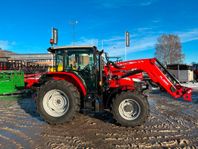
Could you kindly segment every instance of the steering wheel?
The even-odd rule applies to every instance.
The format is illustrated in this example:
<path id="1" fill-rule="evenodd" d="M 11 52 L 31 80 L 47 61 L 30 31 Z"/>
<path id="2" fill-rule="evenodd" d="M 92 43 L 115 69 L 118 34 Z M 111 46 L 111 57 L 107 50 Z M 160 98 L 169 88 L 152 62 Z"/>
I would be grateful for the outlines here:
<path id="1" fill-rule="evenodd" d="M 82 69 L 85 71 L 90 71 L 90 64 L 88 64 Z"/>
<path id="2" fill-rule="evenodd" d="M 86 75 L 89 75 L 90 71 L 90 65 L 88 64 L 81 70 L 80 71 L 80 72 Z"/>

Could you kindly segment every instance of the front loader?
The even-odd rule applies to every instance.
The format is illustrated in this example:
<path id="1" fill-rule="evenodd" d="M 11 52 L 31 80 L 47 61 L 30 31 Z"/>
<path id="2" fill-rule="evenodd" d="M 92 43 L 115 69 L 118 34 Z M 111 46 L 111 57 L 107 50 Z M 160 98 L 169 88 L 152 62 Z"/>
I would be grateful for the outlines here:
<path id="1" fill-rule="evenodd" d="M 152 81 L 157 84 L 173 97 L 178 98 L 182 97 L 187 101 L 191 101 L 191 95 L 192 89 L 184 87 L 169 73 L 157 59 L 147 59 L 133 60 L 114 63 L 108 59 L 104 60 L 103 51 L 98 51 L 96 47 L 92 46 L 73 46 L 71 47 L 63 46 L 61 47 L 51 47 L 47 50 L 54 55 L 54 60 L 55 60 L 53 72 L 49 72 L 45 74 L 39 79 L 37 93 L 36 102 L 38 111 L 43 118 L 50 124 L 61 124 L 72 120 L 76 114 L 78 112 L 82 109 L 89 108 L 96 111 L 100 111 L 106 109 L 110 109 L 117 123 L 123 126 L 127 126 L 134 127 L 143 124 L 147 119 L 149 115 L 149 106 L 147 97 L 144 93 L 145 87 L 145 80 L 141 77 L 143 72 L 147 74 Z"/>

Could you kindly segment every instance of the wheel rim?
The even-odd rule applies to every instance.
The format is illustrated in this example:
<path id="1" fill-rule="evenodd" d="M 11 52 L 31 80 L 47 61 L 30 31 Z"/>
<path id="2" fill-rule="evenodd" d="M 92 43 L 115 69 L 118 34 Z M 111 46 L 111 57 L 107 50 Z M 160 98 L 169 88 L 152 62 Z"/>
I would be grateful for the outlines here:
<path id="1" fill-rule="evenodd" d="M 46 93 L 43 99 L 43 107 L 47 114 L 48 114 L 53 117 L 60 117 L 62 116 L 68 111 L 69 107 L 69 100 L 67 96 L 64 92 L 60 90 L 54 89 L 55 90 L 51 90 Z"/>
<path id="2" fill-rule="evenodd" d="M 138 118 L 141 112 L 141 109 L 139 103 L 133 99 L 126 99 L 122 101 L 119 106 L 119 112 L 122 117 L 127 120 L 134 120 Z"/>

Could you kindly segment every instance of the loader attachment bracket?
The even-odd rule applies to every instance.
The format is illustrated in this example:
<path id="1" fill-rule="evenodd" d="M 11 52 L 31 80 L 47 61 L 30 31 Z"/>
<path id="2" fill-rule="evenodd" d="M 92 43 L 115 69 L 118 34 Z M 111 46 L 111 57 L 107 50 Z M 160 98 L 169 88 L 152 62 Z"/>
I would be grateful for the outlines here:
<path id="1" fill-rule="evenodd" d="M 192 88 L 185 88 L 187 87 L 184 88 L 183 99 L 186 101 L 191 102 L 192 100 Z"/>

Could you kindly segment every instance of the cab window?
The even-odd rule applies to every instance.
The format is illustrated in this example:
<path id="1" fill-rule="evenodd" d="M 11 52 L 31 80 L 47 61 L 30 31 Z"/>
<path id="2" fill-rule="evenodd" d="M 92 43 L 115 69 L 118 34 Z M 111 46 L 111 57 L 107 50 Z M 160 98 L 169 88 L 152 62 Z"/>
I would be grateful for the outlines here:
<path id="1" fill-rule="evenodd" d="M 67 68 L 65 69 L 70 69 L 79 71 L 84 69 L 85 67 L 89 67 L 93 66 L 94 62 L 93 57 L 93 53 L 92 53 L 88 51 L 78 51 L 74 50 L 76 51 L 67 51 L 66 62 L 65 67 Z"/>

